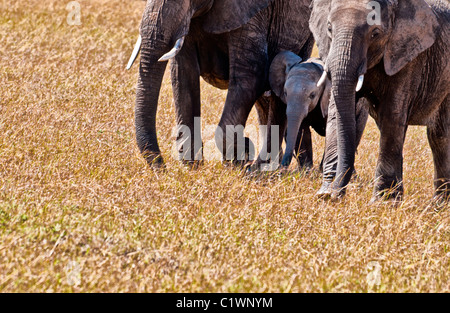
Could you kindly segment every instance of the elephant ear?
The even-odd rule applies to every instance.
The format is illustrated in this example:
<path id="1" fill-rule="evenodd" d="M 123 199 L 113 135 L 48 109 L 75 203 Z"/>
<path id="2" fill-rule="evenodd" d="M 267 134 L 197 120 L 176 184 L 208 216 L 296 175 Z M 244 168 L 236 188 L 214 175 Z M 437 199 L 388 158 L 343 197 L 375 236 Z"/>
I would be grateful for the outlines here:
<path id="1" fill-rule="evenodd" d="M 326 62 L 330 48 L 331 44 L 331 40 L 328 35 L 328 16 L 331 9 L 331 0 L 313 0 L 311 4 L 312 10 L 309 23 L 310 29 L 314 36 L 317 46 L 319 50 L 319 54 L 320 58 Z"/>
<path id="2" fill-rule="evenodd" d="M 289 71 L 297 64 L 302 63 L 302 58 L 292 52 L 288 51 L 285 51 L 278 54 L 274 59 L 270 67 L 269 76 L 269 80 L 271 88 L 273 91 L 282 101 L 286 103 L 286 100 L 284 94 L 284 88 L 287 78 Z"/>
<path id="3" fill-rule="evenodd" d="M 215 34 L 228 32 L 236 29 L 245 24 L 260 11 L 268 7 L 268 5 L 274 0 L 214 0 L 212 7 L 206 15 L 203 26 L 205 31 L 211 33 L 215 33 Z"/>
<path id="4" fill-rule="evenodd" d="M 332 85 L 331 80 L 327 78 L 321 89 L 321 95 L 317 103 L 317 106 L 321 106 L 320 107 L 322 113 L 322 117 L 327 120 L 328 112 L 328 107 L 331 95 L 331 89 Z M 311 58 L 304 63 L 311 63 L 315 65 L 319 70 L 317 79 L 316 83 L 318 83 L 322 74 L 324 70 L 325 64 L 321 59 L 315 58 Z"/>
<path id="5" fill-rule="evenodd" d="M 393 31 L 385 50 L 384 63 L 386 73 L 391 76 L 396 74 L 404 67 L 421 53 L 433 45 L 440 27 L 439 23 L 435 14 L 430 6 L 423 0 L 398 0 L 398 6 L 395 13 L 395 18 Z"/>
<path id="6" fill-rule="evenodd" d="M 319 98 L 318 105 L 321 105 L 320 106 L 323 118 L 327 120 L 328 112 L 328 108 L 331 95 L 331 89 L 332 85 L 331 80 L 327 78 L 326 81 L 323 86 L 320 99 Z M 323 61 L 319 59 L 315 58 L 311 58 L 306 62 L 310 62 L 314 64 L 318 67 L 320 71 L 319 76 L 323 73 L 325 65 Z M 317 83 L 319 81 L 320 77 L 317 79 Z"/>
<path id="7" fill-rule="evenodd" d="M 327 119 L 328 115 L 328 109 L 331 95 L 331 91 L 332 85 L 331 80 L 327 79 L 326 80 L 326 84 L 325 82 L 324 87 L 320 100 L 320 104 L 322 115 L 324 119 Z"/>

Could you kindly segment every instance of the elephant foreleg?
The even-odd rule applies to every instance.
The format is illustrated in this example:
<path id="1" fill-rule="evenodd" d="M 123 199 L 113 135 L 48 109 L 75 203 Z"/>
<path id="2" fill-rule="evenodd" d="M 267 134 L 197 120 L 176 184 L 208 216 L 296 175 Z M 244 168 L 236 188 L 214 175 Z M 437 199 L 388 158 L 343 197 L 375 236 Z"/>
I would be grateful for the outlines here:
<path id="1" fill-rule="evenodd" d="M 407 122 L 406 105 L 392 103 L 381 107 L 385 109 L 380 112 L 377 122 L 380 132 L 380 150 L 376 168 L 374 194 L 371 202 L 382 199 L 387 200 L 392 199 L 397 200 L 401 200 L 403 195 L 403 148 L 407 130 Z M 403 101 L 399 99 L 398 101 Z"/>
<path id="2" fill-rule="evenodd" d="M 191 163 L 202 160 L 202 148 L 201 127 L 200 118 L 201 114 L 200 91 L 200 70 L 196 53 L 195 44 L 191 38 L 187 37 L 183 48 L 174 60 L 171 66 L 171 72 L 172 86 L 176 112 L 177 128 L 176 132 L 178 157 L 182 162 Z"/>
<path id="3" fill-rule="evenodd" d="M 263 145 L 256 161 L 251 168 L 252 171 L 276 171 L 279 167 L 279 162 L 282 157 L 282 152 L 281 145 L 283 140 L 286 127 L 286 105 L 278 98 L 274 96 L 264 97 L 264 103 L 268 104 L 264 107 L 266 112 L 261 112 L 261 116 L 265 117 L 265 123 L 260 119 L 261 126 L 263 124 L 261 135 Z M 262 101 L 260 97 L 259 103 Z"/>
<path id="4" fill-rule="evenodd" d="M 302 123 L 297 139 L 295 151 L 299 169 L 311 169 L 313 166 L 313 151 L 311 133 L 310 126 Z"/>
<path id="5" fill-rule="evenodd" d="M 269 116 L 270 104 L 271 98 L 269 97 L 263 96 L 258 99 L 255 104 L 255 108 L 258 116 L 258 121 L 260 125 L 267 125 Z"/>

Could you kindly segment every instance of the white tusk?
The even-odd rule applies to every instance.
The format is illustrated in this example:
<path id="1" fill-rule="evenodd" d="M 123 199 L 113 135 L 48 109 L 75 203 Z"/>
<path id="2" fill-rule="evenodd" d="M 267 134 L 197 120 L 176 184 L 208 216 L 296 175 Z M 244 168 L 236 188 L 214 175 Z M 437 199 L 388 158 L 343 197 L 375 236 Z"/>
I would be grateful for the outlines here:
<path id="1" fill-rule="evenodd" d="M 127 65 L 126 69 L 129 70 L 132 66 L 136 59 L 140 51 L 141 46 L 142 42 L 142 38 L 140 34 L 139 36 L 132 54 L 130 59 Z"/>
<path id="2" fill-rule="evenodd" d="M 364 75 L 361 75 L 358 80 L 358 83 L 356 87 L 356 92 L 358 92 L 362 89 L 364 81 Z"/>
<path id="3" fill-rule="evenodd" d="M 175 44 L 173 48 L 167 53 L 161 57 L 158 61 L 161 62 L 169 60 L 173 58 L 179 53 L 183 46 L 185 37 L 181 37 L 183 38 L 178 39 Z"/>
<path id="4" fill-rule="evenodd" d="M 325 82 L 327 77 L 327 71 L 324 71 L 320 79 L 317 84 L 317 87 L 321 87 Z"/>

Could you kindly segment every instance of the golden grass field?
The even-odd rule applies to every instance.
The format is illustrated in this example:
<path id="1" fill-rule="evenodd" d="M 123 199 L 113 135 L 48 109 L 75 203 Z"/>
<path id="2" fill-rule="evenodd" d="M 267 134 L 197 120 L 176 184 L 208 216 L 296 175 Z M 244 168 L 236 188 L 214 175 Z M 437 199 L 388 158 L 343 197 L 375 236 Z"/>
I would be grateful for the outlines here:
<path id="1" fill-rule="evenodd" d="M 316 169 L 312 174 L 293 172 L 285 177 L 259 180 L 245 179 L 239 170 L 222 166 L 219 162 L 207 162 L 197 170 L 188 170 L 171 157 L 175 116 L 169 76 L 165 78 L 157 119 L 161 149 L 167 162 L 167 171 L 154 171 L 147 166 L 137 148 L 134 135 L 134 104 L 138 65 L 127 72 L 125 67 L 135 42 L 145 1 L 81 0 L 81 26 L 67 25 L 67 1 L 45 0 L 0 0 L 0 292 L 450 292 L 450 210 L 445 208 L 437 214 L 432 205 L 433 162 L 424 127 L 410 127 L 404 152 L 405 199 L 399 206 L 384 202 L 369 207 L 378 148 L 379 132 L 371 118 L 360 146 L 356 166 L 359 176 L 351 185 L 347 197 L 337 203 L 318 200 L 315 195 L 322 181 Z M 218 125 L 226 93 L 202 82 L 202 125 Z M 324 138 L 314 136 L 315 165 L 317 169 L 324 144 Z M 249 124 L 257 125 L 256 115 L 252 112 Z"/>

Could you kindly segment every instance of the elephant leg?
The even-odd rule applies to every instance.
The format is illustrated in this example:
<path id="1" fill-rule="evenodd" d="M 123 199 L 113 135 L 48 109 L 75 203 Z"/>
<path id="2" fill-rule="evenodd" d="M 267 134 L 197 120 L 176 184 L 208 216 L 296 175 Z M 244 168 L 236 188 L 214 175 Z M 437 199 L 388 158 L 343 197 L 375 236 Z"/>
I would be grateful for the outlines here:
<path id="1" fill-rule="evenodd" d="M 176 133 L 177 143 L 178 159 L 188 164 L 202 160 L 202 149 L 201 126 L 200 117 L 201 113 L 200 92 L 200 71 L 196 53 L 195 44 L 191 38 L 187 37 L 183 48 L 171 64 L 171 79 L 176 112 L 177 128 Z"/>
<path id="2" fill-rule="evenodd" d="M 447 97 L 442 105 L 438 116 L 433 125 L 427 127 L 427 131 L 429 143 L 433 154 L 435 173 L 434 181 L 435 191 L 435 199 L 450 201 L 450 98 Z"/>
<path id="3" fill-rule="evenodd" d="M 273 106 L 273 102 L 274 100 L 272 96 L 261 96 L 255 104 L 256 111 L 258 115 L 259 127 L 259 139 L 262 144 L 261 151 L 268 151 L 270 142 L 268 128 L 270 124 L 269 122 L 269 118 L 271 114 L 271 109 Z M 256 161 L 252 164 L 251 171 L 255 171 L 259 170 L 262 163 L 261 156 L 260 152 Z"/>
<path id="4" fill-rule="evenodd" d="M 377 120 L 377 124 L 380 130 L 380 150 L 376 168 L 374 194 L 371 203 L 381 199 L 386 200 L 394 199 L 395 200 L 401 200 L 403 195 L 403 148 L 407 130 L 407 118 L 406 109 L 400 110 L 398 108 L 405 108 L 405 105 L 398 105 L 393 103 L 382 107 L 386 108 L 384 112 L 380 112 L 380 116 Z M 397 108 L 398 111 L 394 112 L 391 108 Z"/>
<path id="5" fill-rule="evenodd" d="M 273 164 L 269 167 L 272 171 L 278 169 L 280 161 L 282 158 L 283 151 L 282 150 L 282 143 L 285 136 L 287 124 L 286 109 L 286 104 L 277 97 L 273 97 L 270 108 L 269 113 L 268 126 L 266 139 L 267 146 L 267 150 L 266 150 L 269 154 L 269 161 Z"/>
<path id="6" fill-rule="evenodd" d="M 367 123 L 369 115 L 369 108 L 371 104 L 370 100 L 366 98 L 361 98 L 356 100 L 356 147 L 358 147 L 360 143 Z"/>
<path id="7" fill-rule="evenodd" d="M 269 122 L 269 113 L 270 115 L 271 102 L 273 101 L 272 97 L 261 96 L 257 101 L 256 100 L 255 107 L 258 116 L 259 128 L 259 139 L 263 144 L 263 148 L 267 147 L 267 143 L 266 139 L 268 134 L 267 130 L 267 126 Z M 254 164 L 252 165 L 256 165 L 258 163 L 259 159 Z M 254 169 L 255 167 L 256 166 L 251 167 Z"/>
<path id="8" fill-rule="evenodd" d="M 298 164 L 299 169 L 311 169 L 313 166 L 313 156 L 312 137 L 309 125 L 305 125 L 305 123 L 302 123 L 297 140 L 295 149 L 296 153 L 296 157 Z"/>
<path id="9" fill-rule="evenodd" d="M 267 117 L 265 123 L 261 129 L 261 136 L 263 143 L 261 150 L 256 162 L 251 166 L 251 171 L 274 171 L 278 169 L 280 164 L 280 160 L 282 157 L 282 151 L 281 144 L 282 144 L 287 124 L 286 121 L 286 105 L 277 97 L 272 96 L 270 97 L 264 97 L 264 101 L 268 106 L 264 106 L 265 112 L 260 115 Z M 262 125 L 264 121 L 260 119 Z M 257 101 L 260 102 L 261 99 Z"/>
<path id="10" fill-rule="evenodd" d="M 268 123 L 269 114 L 271 98 L 267 97 L 261 97 L 256 101 L 255 106 L 258 117 L 258 120 L 260 125 L 267 125 Z"/>
<path id="11" fill-rule="evenodd" d="M 325 156 L 325 149 L 319 166 L 319 170 L 323 175 L 323 171 Z"/>
<path id="12" fill-rule="evenodd" d="M 254 30 L 248 30 L 240 29 L 231 33 L 229 41 L 230 43 L 229 51 L 230 55 L 230 77 L 228 93 L 220 122 L 216 132 L 215 140 L 217 146 L 221 152 L 225 161 L 232 161 L 237 164 L 245 163 L 251 143 L 249 139 L 243 137 L 243 131 L 250 112 L 254 104 L 259 98 L 263 94 L 267 77 L 268 59 L 266 51 L 266 40 L 262 34 Z"/>

